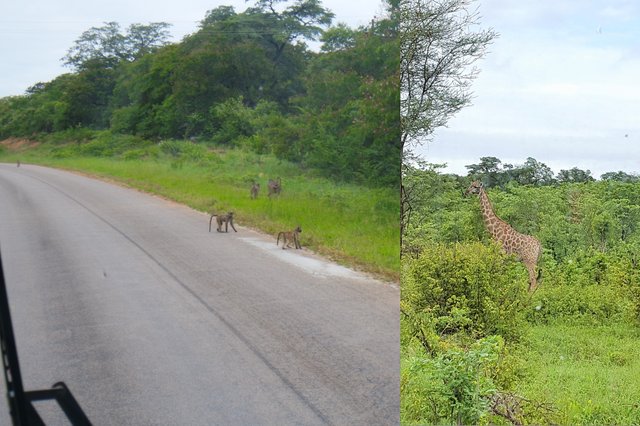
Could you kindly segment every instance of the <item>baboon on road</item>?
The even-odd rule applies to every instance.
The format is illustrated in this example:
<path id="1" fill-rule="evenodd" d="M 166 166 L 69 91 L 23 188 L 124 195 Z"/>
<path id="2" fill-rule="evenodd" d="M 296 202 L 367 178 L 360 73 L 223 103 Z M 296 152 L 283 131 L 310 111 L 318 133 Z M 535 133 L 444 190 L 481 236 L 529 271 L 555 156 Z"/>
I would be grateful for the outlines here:
<path id="1" fill-rule="evenodd" d="M 228 232 L 228 227 L 230 224 L 234 231 L 237 232 L 236 228 L 234 227 L 233 220 L 233 212 L 229 212 L 225 215 L 220 215 L 212 214 L 210 218 L 209 225 L 209 232 L 211 232 L 211 226 L 213 217 L 216 217 L 217 227 L 217 232 L 222 232 L 222 226 L 224 223 L 225 227 L 224 232 Z"/>
<path id="2" fill-rule="evenodd" d="M 282 235 L 283 237 L 283 244 L 282 249 L 285 249 L 285 246 L 290 248 L 292 241 L 295 245 L 295 249 L 301 249 L 301 246 L 299 242 L 299 235 L 302 231 L 301 227 L 297 226 L 294 230 L 290 231 L 283 231 L 278 234 L 277 241 L 277 247 L 279 244 L 279 240 Z"/>

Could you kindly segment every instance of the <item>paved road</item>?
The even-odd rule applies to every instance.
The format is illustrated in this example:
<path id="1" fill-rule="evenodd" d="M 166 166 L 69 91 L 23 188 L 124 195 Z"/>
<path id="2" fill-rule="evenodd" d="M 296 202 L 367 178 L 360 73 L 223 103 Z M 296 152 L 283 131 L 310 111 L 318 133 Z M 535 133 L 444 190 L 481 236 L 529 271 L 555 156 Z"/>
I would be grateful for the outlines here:
<path id="1" fill-rule="evenodd" d="M 304 253 L 276 248 L 275 239 L 238 226 L 238 233 L 208 233 L 208 216 L 178 204 L 83 176 L 36 166 L 0 164 L 0 243 L 24 383 L 27 390 L 48 388 L 59 379 L 65 381 L 95 425 L 394 425 L 399 421 L 399 289 L 395 286 L 372 280 Z M 66 424 L 52 403 L 38 403 L 38 408 L 49 425 Z M 0 424 L 8 424 L 7 408 L 3 398 L 0 402 Z"/>

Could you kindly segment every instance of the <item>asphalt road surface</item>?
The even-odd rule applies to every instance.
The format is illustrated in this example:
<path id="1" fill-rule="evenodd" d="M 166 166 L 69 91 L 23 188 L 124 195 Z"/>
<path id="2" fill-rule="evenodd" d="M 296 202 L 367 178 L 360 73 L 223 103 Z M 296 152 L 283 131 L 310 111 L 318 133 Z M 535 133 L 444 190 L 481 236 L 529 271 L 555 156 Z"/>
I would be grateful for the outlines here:
<path id="1" fill-rule="evenodd" d="M 399 289 L 320 259 L 305 251 L 277 249 L 274 238 L 242 227 L 242 217 L 237 218 L 237 233 L 208 233 L 208 216 L 180 205 L 130 189 L 75 174 L 36 166 L 0 164 L 0 246 L 25 390 L 48 389 L 57 381 L 65 381 L 94 425 L 390 425 L 399 424 Z M 48 425 L 68 424 L 54 402 L 36 402 L 36 407 Z M 5 397 L 0 403 L 0 424 L 10 424 Z"/>

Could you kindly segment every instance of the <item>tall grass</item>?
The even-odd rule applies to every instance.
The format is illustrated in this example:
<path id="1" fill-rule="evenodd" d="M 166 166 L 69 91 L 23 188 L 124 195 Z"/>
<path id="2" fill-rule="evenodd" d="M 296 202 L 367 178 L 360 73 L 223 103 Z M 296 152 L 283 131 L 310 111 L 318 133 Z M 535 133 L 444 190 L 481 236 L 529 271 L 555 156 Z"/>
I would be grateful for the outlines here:
<path id="1" fill-rule="evenodd" d="M 529 344 L 523 347 L 520 355 L 526 360 L 527 370 L 526 380 L 519 381 L 518 392 L 535 401 L 545 401 L 551 404 L 551 409 L 544 418 L 529 418 L 529 422 L 543 424 L 590 425 L 623 425 L 640 424 L 640 331 L 635 324 L 618 323 L 614 325 L 599 326 L 587 325 L 537 325 L 532 327 Z"/>
<path id="2" fill-rule="evenodd" d="M 271 156 L 254 154 L 238 150 L 217 150 L 200 145 L 182 141 L 168 141 L 152 146 L 123 150 L 120 155 L 107 157 L 89 156 L 105 152 L 107 142 L 97 139 L 87 144 L 58 146 L 49 143 L 19 154 L 21 161 L 80 171 L 121 182 L 130 186 L 174 200 L 204 212 L 219 212 L 234 211 L 237 223 L 274 235 L 279 231 L 301 225 L 303 230 L 301 241 L 303 245 L 338 262 L 364 270 L 395 281 L 399 281 L 399 203 L 397 193 L 391 189 L 369 188 L 351 184 L 342 184 L 318 177 L 311 170 L 302 170 L 296 165 L 278 160 Z M 282 178 L 282 193 L 278 196 L 267 198 L 267 179 Z M 253 181 L 260 183 L 260 195 L 255 201 L 250 198 L 250 188 Z M 19 153 L 8 151 L 0 155 L 1 161 L 15 161 Z"/>

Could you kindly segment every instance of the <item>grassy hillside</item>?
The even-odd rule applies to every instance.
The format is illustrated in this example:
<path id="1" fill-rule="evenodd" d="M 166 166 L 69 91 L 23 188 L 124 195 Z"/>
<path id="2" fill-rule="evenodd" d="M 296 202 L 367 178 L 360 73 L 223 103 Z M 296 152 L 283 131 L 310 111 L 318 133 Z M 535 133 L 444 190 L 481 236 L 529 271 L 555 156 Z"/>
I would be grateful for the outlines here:
<path id="1" fill-rule="evenodd" d="M 168 141 L 157 144 L 137 141 L 134 145 L 128 137 L 121 139 L 103 136 L 81 143 L 71 143 L 50 139 L 38 145 L 6 141 L 0 153 L 0 161 L 31 163 L 79 171 L 115 181 L 174 200 L 204 212 L 219 212 L 234 211 L 238 224 L 255 228 L 275 236 L 278 231 L 301 225 L 303 230 L 301 241 L 303 246 L 340 262 L 394 281 L 399 281 L 399 237 L 398 220 L 399 208 L 397 193 L 390 189 L 378 189 L 349 184 L 341 184 L 316 176 L 312 170 L 303 170 L 292 164 L 267 155 L 260 155 L 233 149 L 221 149 L 185 141 Z M 272 199 L 267 198 L 267 179 L 281 177 L 283 187 L 281 195 Z M 250 187 L 254 180 L 261 185 L 259 197 L 255 200 L 250 199 Z"/>

